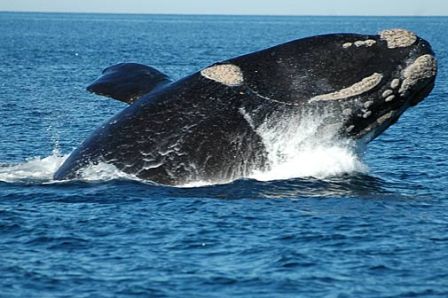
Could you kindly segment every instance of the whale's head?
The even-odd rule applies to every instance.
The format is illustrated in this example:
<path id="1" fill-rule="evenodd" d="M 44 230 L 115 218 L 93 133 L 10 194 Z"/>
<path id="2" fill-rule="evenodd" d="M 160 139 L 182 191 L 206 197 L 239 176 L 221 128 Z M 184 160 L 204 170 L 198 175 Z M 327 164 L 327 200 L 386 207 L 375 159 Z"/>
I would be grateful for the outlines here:
<path id="1" fill-rule="evenodd" d="M 243 70 L 245 84 L 252 91 L 263 98 L 291 106 L 300 106 L 301 110 L 307 109 L 318 114 L 325 110 L 331 114 L 327 124 L 338 124 L 341 135 L 368 142 L 376 137 L 397 120 L 406 109 L 419 103 L 433 88 L 437 70 L 436 59 L 429 43 L 412 32 L 401 29 L 382 30 L 378 35 L 334 34 L 307 38 L 298 40 L 259 52 L 259 59 L 250 60 L 244 59 L 235 61 Z M 257 66 L 261 61 L 264 66 L 262 70 Z"/>
<path id="2" fill-rule="evenodd" d="M 368 142 L 376 137 L 392 124 L 396 122 L 400 116 L 408 107 L 416 105 L 428 95 L 434 86 L 437 69 L 437 64 L 432 50 L 428 42 L 418 37 L 410 31 L 400 29 L 384 30 L 378 36 L 365 39 L 348 41 L 342 44 L 342 51 L 346 50 L 352 58 L 352 65 L 360 67 L 336 74 L 341 77 L 340 82 L 358 71 L 363 74 L 358 81 L 353 83 L 347 80 L 341 88 L 327 93 L 319 94 L 308 100 L 310 104 L 324 105 L 329 101 L 336 101 L 332 105 L 336 112 L 340 112 L 343 122 L 341 134 Z M 372 53 L 367 60 L 363 51 L 357 51 L 363 47 L 371 48 Z M 361 68 L 368 68 L 369 72 L 362 71 Z"/>

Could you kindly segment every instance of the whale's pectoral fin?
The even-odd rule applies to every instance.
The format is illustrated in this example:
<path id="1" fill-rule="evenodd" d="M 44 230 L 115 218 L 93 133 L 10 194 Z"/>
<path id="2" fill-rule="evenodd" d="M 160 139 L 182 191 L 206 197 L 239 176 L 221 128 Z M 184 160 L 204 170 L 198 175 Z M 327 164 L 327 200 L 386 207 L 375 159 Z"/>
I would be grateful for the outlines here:
<path id="1" fill-rule="evenodd" d="M 159 71 L 154 68 L 145 65 L 133 63 L 121 63 L 109 67 L 103 70 L 102 75 L 90 85 L 86 89 L 93 93 L 110 97 L 130 104 L 140 97 L 161 86 L 171 82 L 168 76 Z"/>

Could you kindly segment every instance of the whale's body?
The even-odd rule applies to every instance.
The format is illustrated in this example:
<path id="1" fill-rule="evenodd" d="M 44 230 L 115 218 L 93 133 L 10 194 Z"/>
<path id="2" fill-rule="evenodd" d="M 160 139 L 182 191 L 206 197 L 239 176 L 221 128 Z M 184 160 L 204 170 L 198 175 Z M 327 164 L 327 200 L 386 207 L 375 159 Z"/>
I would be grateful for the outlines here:
<path id="1" fill-rule="evenodd" d="M 170 185 L 183 184 L 199 180 L 214 181 L 229 180 L 247 176 L 254 171 L 269 168 L 268 151 L 258 129 L 269 120 L 275 126 L 275 119 L 282 117 L 282 124 L 292 115 L 307 114 L 317 118 L 326 113 L 324 125 L 316 133 L 331 127 L 337 127 L 337 136 L 367 142 L 373 139 L 395 122 L 406 109 L 422 100 L 432 89 L 436 74 L 436 62 L 429 43 L 406 30 L 385 30 L 379 35 L 335 34 L 305 38 L 214 64 L 174 83 L 164 74 L 150 67 L 137 64 L 120 64 L 105 70 L 102 76 L 87 89 L 131 104 L 99 128 L 73 152 L 55 174 L 55 179 L 70 179 L 79 176 L 85 166 L 102 162 L 113 164 L 122 171 L 147 180 Z"/>

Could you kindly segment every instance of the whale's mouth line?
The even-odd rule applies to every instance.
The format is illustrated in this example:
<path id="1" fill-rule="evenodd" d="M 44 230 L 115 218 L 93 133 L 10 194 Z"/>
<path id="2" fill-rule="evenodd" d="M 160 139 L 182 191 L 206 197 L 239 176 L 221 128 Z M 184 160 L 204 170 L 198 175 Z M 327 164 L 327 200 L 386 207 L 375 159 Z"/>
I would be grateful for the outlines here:
<path id="1" fill-rule="evenodd" d="M 246 85 L 246 89 L 248 92 L 249 93 L 255 95 L 255 96 L 265 100 L 268 101 L 278 104 L 286 106 L 292 106 L 297 107 L 302 105 L 300 104 L 287 102 L 283 102 L 269 97 L 263 95 L 254 90 L 250 87 Z"/>
<path id="2" fill-rule="evenodd" d="M 410 107 L 416 105 L 420 102 L 430 93 L 434 86 L 435 82 L 435 75 L 428 80 L 416 82 L 417 83 L 410 88 L 419 90 L 412 93 L 412 94 L 408 91 L 406 95 L 402 95 L 402 102 L 397 106 L 395 102 L 397 99 L 393 100 L 394 103 L 390 102 L 390 108 L 378 114 L 378 116 L 372 119 L 372 121 L 359 131 L 357 133 L 354 125 L 348 125 L 345 129 L 340 131 L 340 136 L 344 136 L 358 141 L 361 140 L 367 140 L 366 143 L 372 140 L 379 135 L 398 120 L 401 115 Z M 260 94 L 256 91 L 246 85 L 246 91 L 259 98 L 284 106 L 296 107 L 303 106 L 303 104 L 292 103 L 288 102 L 283 102 Z M 387 83 L 388 84 L 395 87 L 391 87 L 394 91 L 393 95 L 385 96 L 379 96 L 379 98 L 383 98 L 386 104 L 390 101 L 387 98 L 400 96 L 400 94 L 396 94 L 404 79 L 400 78 L 401 79 L 394 79 Z M 315 107 L 314 101 L 319 102 L 343 102 L 349 98 L 340 98 L 328 100 L 318 98 L 320 100 L 310 100 L 309 102 Z M 397 86 L 394 86 L 394 81 L 398 81 Z M 352 96 L 347 96 L 351 99 L 355 98 Z M 375 88 L 379 83 L 379 82 L 375 83 Z M 344 126 L 341 122 L 341 127 L 345 127 Z"/>
<path id="3" fill-rule="evenodd" d="M 418 90 L 412 96 L 405 100 L 403 104 L 395 108 L 391 108 L 387 110 L 382 113 L 372 122 L 363 129 L 357 133 L 353 136 L 356 140 L 360 140 L 365 139 L 366 143 L 378 136 L 390 126 L 396 122 L 399 118 L 409 107 L 417 105 L 420 102 L 430 93 L 434 86 L 435 82 L 435 77 L 424 84 L 422 84 Z"/>

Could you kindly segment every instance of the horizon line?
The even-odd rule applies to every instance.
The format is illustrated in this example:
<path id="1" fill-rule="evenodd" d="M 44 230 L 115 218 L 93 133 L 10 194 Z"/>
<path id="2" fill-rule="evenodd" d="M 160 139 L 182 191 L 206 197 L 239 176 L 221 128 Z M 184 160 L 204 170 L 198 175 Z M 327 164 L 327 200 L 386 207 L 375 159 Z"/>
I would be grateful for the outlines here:
<path id="1" fill-rule="evenodd" d="M 190 12 L 182 13 L 175 12 L 177 13 L 162 12 L 158 13 L 144 12 L 106 12 L 84 11 L 75 11 L 41 10 L 0 10 L 0 13 L 31 13 L 54 14 L 88 14 L 121 15 L 170 15 L 177 16 L 175 15 L 184 16 L 254 16 L 277 17 L 448 17 L 448 15 L 425 14 L 419 15 L 405 14 L 401 15 L 385 14 L 376 14 L 372 15 L 366 14 L 263 14 L 231 13 L 188 13 Z"/>

